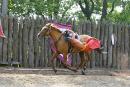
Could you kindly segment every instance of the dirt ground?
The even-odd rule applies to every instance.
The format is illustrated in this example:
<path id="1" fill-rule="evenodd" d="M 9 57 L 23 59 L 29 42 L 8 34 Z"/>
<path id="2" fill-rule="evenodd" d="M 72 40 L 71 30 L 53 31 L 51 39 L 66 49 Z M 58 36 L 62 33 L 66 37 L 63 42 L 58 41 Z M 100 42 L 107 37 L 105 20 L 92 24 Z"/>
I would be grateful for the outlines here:
<path id="1" fill-rule="evenodd" d="M 86 75 L 80 75 L 80 72 L 76 73 L 73 72 L 65 69 L 58 69 L 58 71 L 56 75 L 52 70 L 53 69 L 37 69 L 13 68 L 0 68 L 0 87 L 130 87 L 130 71 L 128 70 L 121 71 L 109 70 L 93 69 L 89 69 L 86 71 Z"/>

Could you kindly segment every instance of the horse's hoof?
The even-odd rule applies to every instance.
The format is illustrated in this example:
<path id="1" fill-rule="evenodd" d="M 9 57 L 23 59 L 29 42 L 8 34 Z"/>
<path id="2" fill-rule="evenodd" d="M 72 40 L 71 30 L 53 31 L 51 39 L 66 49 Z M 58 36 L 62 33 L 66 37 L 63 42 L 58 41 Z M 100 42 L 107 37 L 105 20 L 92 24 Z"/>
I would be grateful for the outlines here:
<path id="1" fill-rule="evenodd" d="M 72 70 L 76 73 L 77 71 L 78 73 L 77 69 Z"/>
<path id="2" fill-rule="evenodd" d="M 55 73 L 57 73 L 57 70 L 54 70 Z"/>
<path id="3" fill-rule="evenodd" d="M 83 71 L 80 72 L 82 73 L 80 74 L 85 75 L 85 72 Z"/>

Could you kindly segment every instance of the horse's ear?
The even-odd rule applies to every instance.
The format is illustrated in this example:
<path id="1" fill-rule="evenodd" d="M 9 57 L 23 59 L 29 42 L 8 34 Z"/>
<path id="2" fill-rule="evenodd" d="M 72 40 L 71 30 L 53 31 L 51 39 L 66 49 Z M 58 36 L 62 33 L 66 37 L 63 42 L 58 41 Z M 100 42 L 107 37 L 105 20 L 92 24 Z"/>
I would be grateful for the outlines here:
<path id="1" fill-rule="evenodd" d="M 47 26 L 51 26 L 51 23 L 48 23 Z"/>

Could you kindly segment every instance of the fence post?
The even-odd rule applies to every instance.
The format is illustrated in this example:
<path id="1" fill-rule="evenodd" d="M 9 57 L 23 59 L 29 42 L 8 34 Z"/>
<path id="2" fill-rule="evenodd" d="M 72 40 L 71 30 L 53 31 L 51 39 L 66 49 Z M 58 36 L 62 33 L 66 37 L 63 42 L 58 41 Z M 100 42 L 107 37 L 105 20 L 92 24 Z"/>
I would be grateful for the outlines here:
<path id="1" fill-rule="evenodd" d="M 2 59 L 3 57 L 2 61 L 4 64 L 8 64 L 7 59 L 8 59 L 7 56 L 8 58 L 7 54 L 8 55 L 7 51 L 8 39 L 3 39 L 3 41 L 2 48 L 3 46 L 2 50 L 3 52 Z M 8 16 L 3 16 L 2 20 L 3 28 L 5 34 L 8 38 Z"/>
<path id="2" fill-rule="evenodd" d="M 23 50 L 22 52 L 23 48 L 23 39 L 22 41 L 23 37 L 23 25 L 24 27 L 23 20 L 25 20 L 21 17 L 19 21 L 20 21 L 19 24 L 18 38 L 18 56 L 20 64 L 24 65 L 22 64 L 24 63 L 23 60 Z"/>
<path id="3" fill-rule="evenodd" d="M 112 26 L 114 27 L 113 30 L 113 36 L 114 40 L 113 51 L 113 56 L 112 54 L 113 58 L 113 61 L 112 59 L 113 63 L 112 66 L 113 68 L 117 68 L 117 44 L 118 46 L 117 41 L 118 37 L 117 39 L 118 33 L 117 35 L 118 26 L 119 25 L 115 24 Z"/>
<path id="4" fill-rule="evenodd" d="M 99 39 L 100 37 L 100 32 L 101 22 L 99 21 L 97 25 L 96 32 L 96 38 Z M 100 61 L 100 57 L 99 53 L 95 53 L 95 57 L 96 55 L 95 59 L 95 63 L 96 67 L 99 67 L 100 63 L 99 65 L 100 62 L 99 59 Z"/>
<path id="5" fill-rule="evenodd" d="M 28 56 L 29 60 L 29 67 L 34 67 L 34 46 L 33 41 L 34 27 L 34 18 L 32 18 L 34 17 L 30 18 L 29 23 L 29 30 L 28 34 L 29 38 L 29 50 L 28 54 L 29 58 Z"/>
<path id="6" fill-rule="evenodd" d="M 13 57 L 12 58 L 13 46 L 13 42 L 12 44 L 13 40 L 13 36 L 12 38 L 13 34 L 13 17 L 9 16 L 8 23 L 9 23 L 8 26 L 8 39 L 7 37 L 8 41 L 8 62 L 11 63 L 11 61 Z"/>
<path id="7" fill-rule="evenodd" d="M 106 67 L 107 67 L 108 53 L 108 37 L 109 26 L 109 22 L 107 21 L 105 22 L 104 31 L 104 36 L 102 44 L 103 44 L 104 50 L 102 51 L 107 52 L 107 53 L 101 55 L 104 55 L 102 56 L 103 58 L 103 66 Z"/>
<path id="8" fill-rule="evenodd" d="M 129 41 L 128 40 L 128 36 L 127 25 L 123 23 L 122 26 L 122 30 L 121 34 L 122 32 L 121 37 L 121 69 L 128 69 L 128 51 L 127 48 L 128 50 L 128 45 Z"/>
<path id="9" fill-rule="evenodd" d="M 91 28 L 91 36 L 96 37 L 96 31 L 97 25 L 95 21 L 92 21 L 91 24 L 92 25 Z M 94 52 L 92 52 L 91 67 L 94 68 L 95 68 L 95 64 L 96 60 L 95 62 L 96 56 Z"/>
<path id="10" fill-rule="evenodd" d="M 13 19 L 13 56 L 12 61 L 18 62 L 18 18 L 15 16 Z"/>
<path id="11" fill-rule="evenodd" d="M 27 15 L 24 20 L 23 27 L 22 35 L 23 33 L 22 37 L 23 35 L 23 43 L 22 41 L 23 47 L 23 63 L 24 67 L 28 67 L 28 22 L 29 24 L 28 20 L 29 22 Z"/>

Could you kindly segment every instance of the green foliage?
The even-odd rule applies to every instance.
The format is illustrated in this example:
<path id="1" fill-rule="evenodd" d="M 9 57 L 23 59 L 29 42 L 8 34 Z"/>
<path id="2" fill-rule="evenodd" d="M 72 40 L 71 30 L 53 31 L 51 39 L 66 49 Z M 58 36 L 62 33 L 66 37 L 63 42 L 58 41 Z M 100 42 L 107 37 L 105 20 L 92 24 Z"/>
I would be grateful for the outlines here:
<path id="1" fill-rule="evenodd" d="M 61 0 L 9 0 L 9 13 L 14 15 L 14 14 L 19 16 L 23 15 L 21 16 L 30 15 L 35 15 L 33 14 L 38 15 L 40 15 L 44 17 L 48 17 L 52 19 L 55 18 L 57 18 L 61 16 L 62 17 L 69 15 L 67 14 L 66 14 L 69 8 L 70 10 L 71 6 L 75 3 L 73 1 L 65 0 L 67 1 Z"/>
<path id="2" fill-rule="evenodd" d="M 8 8 L 10 16 L 11 15 L 15 15 L 22 16 L 29 15 L 27 16 L 36 15 L 40 15 L 40 16 L 49 18 L 54 19 L 59 19 L 61 21 L 66 21 L 69 16 L 75 16 L 75 19 L 79 21 L 85 19 L 85 16 L 82 10 L 74 13 L 72 13 L 72 9 L 71 7 L 75 5 L 75 6 L 79 6 L 78 1 L 81 1 L 83 6 L 85 7 L 85 2 L 84 2 L 85 0 L 13 0 L 9 0 L 9 4 Z M 107 0 L 107 20 L 110 20 L 114 22 L 118 22 L 121 21 L 130 23 L 130 1 L 128 0 Z M 94 7 L 92 11 L 91 17 L 92 19 L 92 14 L 95 14 L 102 15 L 102 4 L 103 6 L 102 1 L 104 0 L 86 0 L 86 1 L 89 1 L 88 5 L 90 5 L 87 7 L 90 7 L 88 11 L 91 11 L 92 4 L 91 2 L 93 1 L 94 3 Z M 118 6 L 122 6 L 123 7 L 123 11 L 120 13 L 114 9 Z M 76 7 L 75 9 L 77 9 Z M 3 0 L 0 0 L 1 1 Z"/>
<path id="3" fill-rule="evenodd" d="M 127 2 L 126 6 L 124 7 L 122 12 L 120 13 L 116 11 L 115 11 L 107 16 L 107 19 L 112 21 L 115 22 L 125 22 L 130 23 L 130 14 L 129 16 L 130 12 L 130 2 Z"/>

